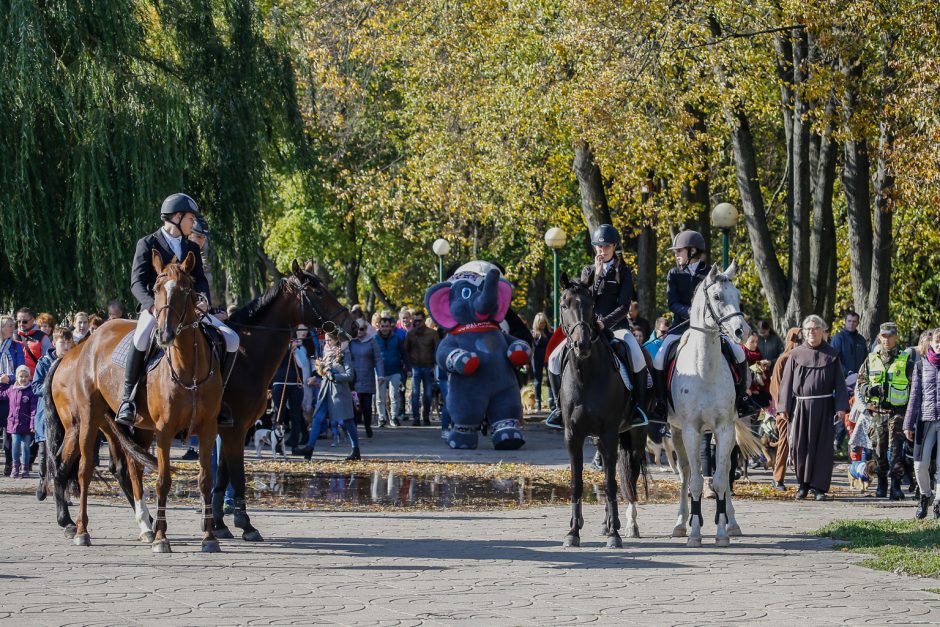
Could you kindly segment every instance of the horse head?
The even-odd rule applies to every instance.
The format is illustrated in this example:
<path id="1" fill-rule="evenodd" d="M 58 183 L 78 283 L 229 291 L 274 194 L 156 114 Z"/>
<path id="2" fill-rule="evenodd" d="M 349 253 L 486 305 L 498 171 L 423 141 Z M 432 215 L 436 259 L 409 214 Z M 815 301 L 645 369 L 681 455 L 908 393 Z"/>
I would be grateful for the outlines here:
<path id="1" fill-rule="evenodd" d="M 189 325 L 194 325 L 197 319 L 195 294 L 193 293 L 194 283 L 191 273 L 197 263 L 193 253 L 189 251 L 181 264 L 174 259 L 165 266 L 158 251 L 154 250 L 152 254 L 152 263 L 157 275 L 154 287 L 154 314 L 157 325 L 157 342 L 161 348 L 166 349 L 173 343 L 179 333 Z"/>
<path id="2" fill-rule="evenodd" d="M 566 340 L 575 358 L 579 360 L 584 360 L 590 356 L 592 342 L 595 336 L 595 323 L 594 300 L 586 286 L 578 281 L 569 280 L 566 274 L 562 273 L 561 280 L 564 290 L 559 300 L 559 312 L 560 322 L 567 338 Z"/>
<path id="3" fill-rule="evenodd" d="M 741 343 L 750 333 L 750 328 L 740 310 L 740 294 L 733 282 L 737 269 L 736 262 L 732 262 L 725 272 L 721 272 L 717 263 L 712 266 L 709 273 L 696 292 L 690 313 L 690 324 L 721 331 Z"/>
<path id="4" fill-rule="evenodd" d="M 288 280 L 295 289 L 298 297 L 295 301 L 296 312 L 296 318 L 301 323 L 309 326 L 322 328 L 328 332 L 338 328 L 350 338 L 354 321 L 351 314 L 326 287 L 322 281 L 314 272 L 313 263 L 308 261 L 303 268 L 294 259 Z"/>

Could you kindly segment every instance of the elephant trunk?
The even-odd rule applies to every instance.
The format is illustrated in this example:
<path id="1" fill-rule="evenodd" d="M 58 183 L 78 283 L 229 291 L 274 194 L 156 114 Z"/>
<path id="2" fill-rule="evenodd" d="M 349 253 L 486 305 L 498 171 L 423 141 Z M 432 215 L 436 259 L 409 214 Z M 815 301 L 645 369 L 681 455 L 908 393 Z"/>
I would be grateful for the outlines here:
<path id="1" fill-rule="evenodd" d="M 474 302 L 474 308 L 478 316 L 482 319 L 490 319 L 498 311 L 498 292 L 500 275 L 499 271 L 495 269 L 491 269 L 485 276 L 482 289 L 475 297 Z"/>

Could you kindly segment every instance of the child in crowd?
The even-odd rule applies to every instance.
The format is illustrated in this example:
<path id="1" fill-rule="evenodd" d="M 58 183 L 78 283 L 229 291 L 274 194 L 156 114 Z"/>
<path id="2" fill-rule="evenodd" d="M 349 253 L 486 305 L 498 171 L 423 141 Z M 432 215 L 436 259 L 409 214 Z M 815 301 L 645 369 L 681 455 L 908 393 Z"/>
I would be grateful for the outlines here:
<path id="1" fill-rule="evenodd" d="M 38 461 L 39 483 L 36 494 L 38 500 L 44 500 L 46 496 L 44 481 L 46 471 L 47 455 L 45 431 L 45 405 L 43 397 L 43 389 L 46 377 L 54 362 L 65 355 L 73 346 L 73 333 L 69 327 L 59 326 L 54 329 L 52 333 L 53 347 L 39 361 L 35 370 L 31 385 L 33 393 L 37 399 L 34 427 L 35 437 L 38 444 L 37 461 Z"/>
<path id="2" fill-rule="evenodd" d="M 22 365 L 15 370 L 15 383 L 0 382 L 0 397 L 7 398 L 9 405 L 6 431 L 12 436 L 13 478 L 29 478 L 29 462 L 31 438 L 33 432 L 36 409 L 36 398 L 30 385 L 30 372 L 28 366 Z"/>

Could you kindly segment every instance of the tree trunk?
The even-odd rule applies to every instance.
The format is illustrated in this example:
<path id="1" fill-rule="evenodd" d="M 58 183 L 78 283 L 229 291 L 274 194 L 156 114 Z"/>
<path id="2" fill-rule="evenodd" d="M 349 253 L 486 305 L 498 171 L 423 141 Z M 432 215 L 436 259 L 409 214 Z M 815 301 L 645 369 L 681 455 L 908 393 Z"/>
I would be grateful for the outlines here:
<path id="1" fill-rule="evenodd" d="M 350 307 L 359 303 L 358 285 L 359 271 L 359 265 L 358 260 L 351 260 L 342 262 L 344 270 L 344 290 Z"/>
<path id="2" fill-rule="evenodd" d="M 590 233 L 601 224 L 611 224 L 612 222 L 600 169 L 595 161 L 593 151 L 585 140 L 578 140 L 574 142 L 575 155 L 572 166 L 578 181 L 581 199 L 581 205 L 584 219 Z"/>
<path id="3" fill-rule="evenodd" d="M 398 308 L 387 296 L 382 289 L 374 275 L 368 272 L 366 276 L 372 292 L 380 303 L 393 314 L 393 317 L 397 317 Z"/>
<path id="4" fill-rule="evenodd" d="M 791 164 L 793 180 L 793 212 L 790 237 L 790 292 L 786 314 L 787 321 L 794 323 L 801 321 L 811 308 L 810 249 L 810 219 L 811 211 L 809 150 L 810 146 L 810 125 L 804 83 L 807 79 L 806 72 L 807 40 L 805 30 L 795 29 L 793 35 L 793 81 L 794 85 Z"/>
<path id="5" fill-rule="evenodd" d="M 836 155 L 838 147 L 831 135 L 833 129 L 830 128 L 827 133 L 820 137 L 817 165 L 817 172 L 814 178 L 816 182 L 813 192 L 813 221 L 811 251 L 811 274 L 814 293 L 813 311 L 827 320 L 833 320 L 837 287 L 836 266 L 836 255 L 837 251 L 833 210 L 833 192 L 835 176 Z M 834 102 L 830 101 L 825 114 L 831 118 L 834 108 Z"/>
<path id="6" fill-rule="evenodd" d="M 657 302 L 657 240 L 655 231 L 650 224 L 645 224 L 640 231 L 637 241 L 637 258 L 638 273 L 636 284 L 636 298 L 641 316 L 652 322 L 658 315 Z"/>

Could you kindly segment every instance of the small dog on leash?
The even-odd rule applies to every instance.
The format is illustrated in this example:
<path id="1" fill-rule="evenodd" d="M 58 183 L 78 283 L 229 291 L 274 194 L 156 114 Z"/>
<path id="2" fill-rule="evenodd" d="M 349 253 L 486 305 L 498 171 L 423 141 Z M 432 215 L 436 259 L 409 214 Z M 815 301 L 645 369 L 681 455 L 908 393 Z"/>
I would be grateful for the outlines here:
<path id="1" fill-rule="evenodd" d="M 254 435 L 254 445 L 257 459 L 262 459 L 261 450 L 263 446 L 270 446 L 272 454 L 272 458 L 277 458 L 279 450 L 281 459 L 286 459 L 286 455 L 283 444 L 285 440 L 284 427 L 279 423 L 275 425 L 274 429 L 263 428 L 261 419 L 256 422 L 256 429 Z"/>
<path id="2" fill-rule="evenodd" d="M 850 487 L 856 489 L 863 495 L 867 495 L 868 489 L 872 479 L 876 474 L 877 460 L 873 459 L 866 461 L 855 461 L 848 464 L 847 476 L 849 481 Z"/>

